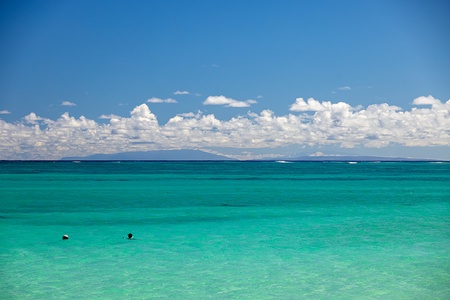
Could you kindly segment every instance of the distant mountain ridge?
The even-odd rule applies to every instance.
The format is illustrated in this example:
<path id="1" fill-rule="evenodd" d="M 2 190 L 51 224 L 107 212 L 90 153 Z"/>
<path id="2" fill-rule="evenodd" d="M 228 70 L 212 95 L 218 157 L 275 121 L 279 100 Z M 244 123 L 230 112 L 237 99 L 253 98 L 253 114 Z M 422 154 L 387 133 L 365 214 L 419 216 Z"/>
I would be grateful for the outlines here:
<path id="1" fill-rule="evenodd" d="M 126 152 L 111 154 L 97 154 L 86 156 L 62 157 L 62 161 L 132 161 L 216 161 L 238 161 L 236 159 L 221 155 L 212 154 L 201 150 L 156 150 L 152 151 Z M 433 159 L 405 158 L 399 157 L 358 156 L 333 155 L 313 156 L 306 156 L 305 156 L 263 159 L 257 159 L 252 161 L 301 161 L 336 162 L 403 162 L 426 161 L 440 161 Z"/>
<path id="2" fill-rule="evenodd" d="M 83 157 L 64 157 L 60 160 L 85 160 L 92 161 L 115 160 L 121 161 L 130 160 L 143 160 L 166 161 L 164 160 L 173 161 L 195 161 L 208 160 L 212 161 L 235 160 L 225 156 L 217 155 L 198 150 L 156 150 L 154 151 L 128 152 L 117 153 L 115 154 L 96 154 Z"/>

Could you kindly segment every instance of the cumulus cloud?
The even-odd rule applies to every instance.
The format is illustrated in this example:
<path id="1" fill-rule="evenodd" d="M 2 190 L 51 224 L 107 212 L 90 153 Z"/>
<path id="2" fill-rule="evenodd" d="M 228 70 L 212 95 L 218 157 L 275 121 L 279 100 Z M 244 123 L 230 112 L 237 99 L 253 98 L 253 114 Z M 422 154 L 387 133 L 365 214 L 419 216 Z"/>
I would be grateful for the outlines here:
<path id="1" fill-rule="evenodd" d="M 106 115 L 102 114 L 104 115 L 99 116 L 99 119 L 108 119 L 119 118 L 119 116 L 111 114 L 112 115 Z"/>
<path id="2" fill-rule="evenodd" d="M 290 106 L 290 110 L 293 111 L 297 112 L 310 111 L 323 111 L 330 110 L 339 111 L 337 110 L 344 111 L 350 110 L 352 109 L 349 104 L 342 102 L 341 102 L 334 104 L 328 101 L 326 102 L 321 102 L 316 100 L 312 98 L 310 98 L 306 101 L 302 98 L 297 98 L 295 103 Z"/>
<path id="3" fill-rule="evenodd" d="M 210 96 L 202 103 L 205 105 L 222 105 L 222 106 L 238 108 L 249 107 L 253 104 L 257 104 L 257 101 L 253 100 L 240 101 L 230 98 L 224 97 L 226 96 L 220 95 L 222 96 Z"/>
<path id="4" fill-rule="evenodd" d="M 38 121 L 41 121 L 45 119 L 38 116 L 34 113 L 30 113 L 30 114 L 24 117 L 25 122 L 28 123 L 33 124 L 37 124 Z"/>
<path id="5" fill-rule="evenodd" d="M 7 110 L 0 110 L 0 115 L 6 114 L 10 114 L 11 113 Z"/>
<path id="6" fill-rule="evenodd" d="M 202 112 L 200 111 L 199 110 L 196 114 L 192 112 L 184 113 L 178 115 L 178 116 L 185 117 L 197 117 L 197 118 L 202 115 Z"/>
<path id="7" fill-rule="evenodd" d="M 187 91 L 182 91 L 176 90 L 178 91 L 174 92 L 174 95 L 188 95 L 191 93 Z"/>
<path id="8" fill-rule="evenodd" d="M 413 100 L 413 105 L 440 105 L 441 103 L 442 102 L 436 99 L 430 95 L 426 97 L 424 96 L 419 97 Z"/>
<path id="9" fill-rule="evenodd" d="M 309 146 L 328 146 L 335 145 L 346 148 L 359 147 L 381 148 L 389 145 L 418 146 L 450 146 L 450 100 L 444 103 L 434 98 L 420 97 L 412 103 L 419 106 L 408 110 L 384 103 L 371 105 L 367 107 L 354 107 L 344 102 L 334 103 L 319 100 L 298 98 L 291 106 L 291 114 L 278 116 L 268 109 L 258 113 L 250 112 L 244 116 L 238 116 L 226 121 L 222 120 L 211 114 L 205 115 L 200 112 L 181 114 L 173 117 L 163 126 L 145 103 L 134 108 L 128 116 L 102 115 L 101 118 L 109 121 L 98 123 L 83 116 L 77 118 L 65 113 L 55 120 L 47 119 L 31 113 L 17 123 L 9 123 L 0 119 L 0 159 L 58 159 L 65 156 L 74 156 L 98 153 L 114 153 L 126 151 L 139 151 L 163 149 L 195 149 L 213 147 L 248 148 L 274 148 L 292 145 Z M 226 97 L 215 99 L 215 103 L 230 105 Z M 419 105 L 433 103 L 426 108 Z"/>
<path id="10" fill-rule="evenodd" d="M 76 106 L 76 104 L 72 102 L 67 101 L 63 101 L 61 104 L 61 106 Z"/>
<path id="11" fill-rule="evenodd" d="M 351 87 L 349 86 L 344 86 L 336 88 L 339 90 L 346 91 L 351 90 Z"/>
<path id="12" fill-rule="evenodd" d="M 164 99 L 153 97 L 147 100 L 148 103 L 176 103 L 178 102 L 174 99 L 170 98 Z"/>

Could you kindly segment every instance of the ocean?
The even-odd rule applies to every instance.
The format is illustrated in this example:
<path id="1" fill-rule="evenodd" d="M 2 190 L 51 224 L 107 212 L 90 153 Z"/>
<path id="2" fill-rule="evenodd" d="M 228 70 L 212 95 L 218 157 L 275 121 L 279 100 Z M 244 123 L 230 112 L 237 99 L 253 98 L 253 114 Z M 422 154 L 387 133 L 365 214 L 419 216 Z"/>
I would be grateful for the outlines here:
<path id="1" fill-rule="evenodd" d="M 450 299 L 450 163 L 410 162 L 350 163 L 317 162 L 37 162 L 0 162 L 0 299 L 314 299 Z M 61 239 L 67 233 L 69 240 Z M 126 239 L 129 232 L 134 238 Z"/>

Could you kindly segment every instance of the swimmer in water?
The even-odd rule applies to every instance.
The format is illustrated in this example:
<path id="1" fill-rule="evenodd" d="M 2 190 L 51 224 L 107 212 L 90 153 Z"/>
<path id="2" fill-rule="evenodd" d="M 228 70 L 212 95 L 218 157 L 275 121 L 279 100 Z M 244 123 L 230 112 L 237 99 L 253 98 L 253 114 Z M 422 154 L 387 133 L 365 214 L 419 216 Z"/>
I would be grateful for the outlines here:
<path id="1" fill-rule="evenodd" d="M 129 233 L 128 235 L 128 239 L 133 239 L 133 234 Z"/>

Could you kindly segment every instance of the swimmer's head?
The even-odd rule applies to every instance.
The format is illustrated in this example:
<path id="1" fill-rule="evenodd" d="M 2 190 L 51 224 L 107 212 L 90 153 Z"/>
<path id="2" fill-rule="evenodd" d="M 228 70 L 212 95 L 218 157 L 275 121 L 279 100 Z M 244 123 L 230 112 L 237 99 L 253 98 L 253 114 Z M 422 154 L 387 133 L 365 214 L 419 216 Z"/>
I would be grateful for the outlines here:
<path id="1" fill-rule="evenodd" d="M 67 235 L 63 235 L 62 239 L 64 240 L 68 240 L 69 238 L 69 236 Z"/>
<path id="2" fill-rule="evenodd" d="M 128 239 L 132 239 L 133 238 L 133 234 L 129 233 L 128 235 Z"/>

